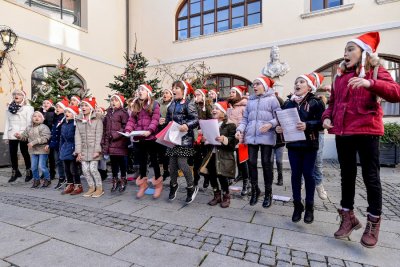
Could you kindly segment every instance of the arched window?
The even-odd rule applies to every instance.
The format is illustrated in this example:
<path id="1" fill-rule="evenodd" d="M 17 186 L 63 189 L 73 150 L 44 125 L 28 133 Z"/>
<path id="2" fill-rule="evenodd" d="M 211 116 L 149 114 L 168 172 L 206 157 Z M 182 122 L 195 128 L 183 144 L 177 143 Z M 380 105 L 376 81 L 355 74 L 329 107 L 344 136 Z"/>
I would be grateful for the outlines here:
<path id="1" fill-rule="evenodd" d="M 212 74 L 205 84 L 210 85 L 215 85 L 216 88 L 219 93 L 219 94 L 218 98 L 222 100 L 223 99 L 225 99 L 229 97 L 231 87 L 240 85 L 244 85 L 248 87 L 250 93 L 252 92 L 251 83 L 250 81 L 242 77 L 234 75 L 228 74 Z"/>
<path id="2" fill-rule="evenodd" d="M 400 84 L 400 56 L 396 56 L 384 54 L 379 54 L 382 64 L 388 71 L 396 82 Z M 332 82 L 337 69 L 339 64 L 343 59 L 338 59 L 327 64 L 316 70 L 316 71 L 321 73 L 325 77 L 324 84 L 330 85 Z M 400 103 L 389 103 L 382 99 L 381 105 L 385 116 L 400 116 Z"/>
<path id="3" fill-rule="evenodd" d="M 54 65 L 44 65 L 46 66 L 41 66 L 37 68 L 32 72 L 31 81 L 32 94 L 31 95 L 33 96 L 38 93 L 39 89 L 39 87 L 45 80 L 48 74 L 48 73 L 56 71 L 56 66 Z M 79 75 L 75 75 L 71 78 L 73 79 L 75 83 L 79 84 L 81 86 L 78 88 L 76 88 L 78 94 L 79 94 L 79 90 L 85 90 L 86 88 L 86 84 L 84 79 Z"/>
<path id="4" fill-rule="evenodd" d="M 183 2 L 178 10 L 176 17 L 176 39 L 181 40 L 206 35 L 255 24 L 261 23 L 262 19 L 261 12 L 261 0 L 187 0 Z"/>

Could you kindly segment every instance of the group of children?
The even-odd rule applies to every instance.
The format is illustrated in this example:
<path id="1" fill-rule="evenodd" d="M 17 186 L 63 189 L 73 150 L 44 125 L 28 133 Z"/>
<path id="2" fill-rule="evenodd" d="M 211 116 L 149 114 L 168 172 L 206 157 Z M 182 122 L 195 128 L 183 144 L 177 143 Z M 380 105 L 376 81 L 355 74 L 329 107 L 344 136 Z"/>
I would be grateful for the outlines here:
<path id="1" fill-rule="evenodd" d="M 214 195 L 208 204 L 212 206 L 219 204 L 223 208 L 229 207 L 231 196 L 228 187 L 235 178 L 236 167 L 243 182 L 242 195 L 250 194 L 250 206 L 256 205 L 261 192 L 258 181 L 258 156 L 261 155 L 265 195 L 262 205 L 265 209 L 272 205 L 273 153 L 281 163 L 285 128 L 277 119 L 276 111 L 294 108 L 298 113 L 300 120 L 296 125 L 296 130 L 304 132 L 305 140 L 286 143 L 291 170 L 291 183 L 294 208 L 292 216 L 293 223 L 300 221 L 304 212 L 304 222 L 310 224 L 314 219 L 314 190 L 323 200 L 327 197 L 321 182 L 321 160 L 323 127 L 335 135 L 342 178 L 342 208 L 338 210 L 341 220 L 340 228 L 335 234 L 335 238 L 347 238 L 352 231 L 362 226 L 353 213 L 356 170 L 356 153 L 359 153 L 369 201 L 367 226 L 360 243 L 367 247 L 374 247 L 378 239 L 382 201 L 379 174 L 379 136 L 383 134 L 382 111 L 376 96 L 393 101 L 400 101 L 400 87 L 378 63 L 375 50 L 379 42 L 379 33 L 368 33 L 348 42 L 339 75 L 335 77 L 328 109 L 325 112 L 325 101 L 315 95 L 315 90 L 322 85 L 323 76 L 317 73 L 299 75 L 294 82 L 294 89 L 285 101 L 279 99 L 273 89 L 274 81 L 266 76 L 260 76 L 253 81 L 254 94 L 246 96 L 247 86 L 232 86 L 228 100 L 217 102 L 217 94 L 213 91 L 195 89 L 186 81 L 175 81 L 170 89 L 165 89 L 160 100 L 154 99 L 152 86 L 141 84 L 125 109 L 125 98 L 117 93 L 110 97 L 110 107 L 105 111 L 99 108 L 94 97 L 81 100 L 76 96 L 56 103 L 54 112 L 50 100 L 44 101 L 42 110 L 34 112 L 29 106 L 23 104 L 26 96 L 20 90 L 13 93 L 14 100 L 9 106 L 4 139 L 10 139 L 10 153 L 14 153 L 20 143 L 27 169 L 27 181 L 33 175 L 33 188 L 40 185 L 39 169 L 42 173 L 44 181 L 42 187 L 49 187 L 51 174 L 46 166 L 49 152 L 54 163 L 49 160 L 50 169 L 57 167 L 59 177 L 58 189 L 66 182 L 63 194 L 77 195 L 83 192 L 80 177 L 82 171 L 89 187 L 83 197 L 100 197 L 103 193 L 102 178 L 98 170 L 105 160 L 110 160 L 112 171 L 112 192 L 125 190 L 127 185 L 127 165 L 128 147 L 132 140 L 140 175 L 135 179 L 138 187 L 137 198 L 142 198 L 148 187 L 148 158 L 154 170 L 154 175 L 150 180 L 154 188 L 153 198 L 159 198 L 163 189 L 163 181 L 170 176 L 169 200 L 175 200 L 179 186 L 177 179 L 181 171 L 186 179 L 186 203 L 191 203 L 196 197 L 200 175 L 204 177 L 203 188 L 211 184 Z M 182 136 L 180 144 L 168 148 L 156 142 L 157 136 L 171 122 L 177 123 Z M 199 125 L 199 120 L 217 119 L 220 135 L 213 140 L 207 140 Z M 21 176 L 14 154 L 12 154 L 12 181 Z M 283 184 L 282 167 L 278 165 L 278 186 Z M 133 131 L 140 131 L 140 135 L 135 135 L 131 140 L 125 136 Z M 302 200 L 302 180 L 305 185 L 305 206 Z M 26 129 L 20 124 L 21 118 L 30 123 Z M 30 150 L 32 164 L 27 154 L 26 147 Z M 32 175 L 29 171 L 32 165 Z"/>

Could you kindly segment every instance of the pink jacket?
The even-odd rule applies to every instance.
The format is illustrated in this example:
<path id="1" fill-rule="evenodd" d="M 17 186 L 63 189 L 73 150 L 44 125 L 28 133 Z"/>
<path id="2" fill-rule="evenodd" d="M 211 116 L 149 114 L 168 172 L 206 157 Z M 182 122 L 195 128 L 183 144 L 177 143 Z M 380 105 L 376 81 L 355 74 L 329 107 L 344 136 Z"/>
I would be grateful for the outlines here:
<path id="1" fill-rule="evenodd" d="M 379 67 L 377 80 L 373 80 L 373 69 L 367 73 L 365 79 L 369 80 L 371 84 L 370 88 L 362 88 L 354 89 L 347 86 L 350 79 L 357 76 L 355 71 L 347 72 L 336 78 L 329 102 L 329 106 L 322 116 L 322 122 L 326 119 L 330 119 L 334 127 L 328 132 L 336 135 L 375 135 L 382 136 L 384 133 L 383 120 L 382 121 L 383 113 L 380 103 L 376 100 L 380 97 L 390 102 L 400 102 L 400 85 L 395 82 L 385 68 Z"/>
<path id="2" fill-rule="evenodd" d="M 159 104 L 155 102 L 154 107 L 152 114 L 151 114 L 146 110 L 142 108 L 142 109 L 139 113 L 135 115 L 132 113 L 129 118 L 129 119 L 125 128 L 125 132 L 130 132 L 134 130 L 137 131 L 149 131 L 152 133 L 147 137 L 135 137 L 135 140 L 155 140 L 157 132 L 160 116 L 160 109 Z"/>
<path id="3" fill-rule="evenodd" d="M 237 127 L 243 117 L 248 100 L 248 98 L 247 97 L 243 97 L 240 101 L 233 105 L 233 107 L 228 108 L 227 112 L 227 116 L 229 120 L 231 120 Z"/>

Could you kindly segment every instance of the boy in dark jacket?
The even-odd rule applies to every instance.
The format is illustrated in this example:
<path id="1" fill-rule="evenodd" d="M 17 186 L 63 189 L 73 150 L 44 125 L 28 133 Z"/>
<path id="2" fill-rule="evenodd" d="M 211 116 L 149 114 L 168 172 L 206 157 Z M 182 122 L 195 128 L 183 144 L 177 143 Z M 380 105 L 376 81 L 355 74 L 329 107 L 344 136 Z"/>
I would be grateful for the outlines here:
<path id="1" fill-rule="evenodd" d="M 44 116 L 44 120 L 43 124 L 45 124 L 51 130 L 53 126 L 53 122 L 55 115 L 55 110 L 52 99 L 47 99 L 43 101 L 42 106 L 39 110 L 43 115 Z M 54 158 L 54 151 L 50 150 L 49 153 L 48 162 L 49 166 L 50 178 L 51 180 L 55 179 L 55 177 L 56 169 L 55 171 L 56 166 Z"/>
<path id="2" fill-rule="evenodd" d="M 209 151 L 202 164 L 201 172 L 208 175 L 214 192 L 214 198 L 207 204 L 214 206 L 220 203 L 221 208 L 226 208 L 230 206 L 229 179 L 235 178 L 235 168 L 236 170 L 234 151 L 235 151 L 235 147 L 238 142 L 235 138 L 236 126 L 233 122 L 228 121 L 226 114 L 228 107 L 227 102 L 219 102 L 214 105 L 212 113 L 214 119 L 218 119 L 220 134 L 220 136 L 216 138 L 216 141 L 221 142 L 221 146 L 211 146 Z M 222 191 L 222 199 L 219 185 L 220 184 Z M 207 145 L 207 140 L 203 139 Z"/>

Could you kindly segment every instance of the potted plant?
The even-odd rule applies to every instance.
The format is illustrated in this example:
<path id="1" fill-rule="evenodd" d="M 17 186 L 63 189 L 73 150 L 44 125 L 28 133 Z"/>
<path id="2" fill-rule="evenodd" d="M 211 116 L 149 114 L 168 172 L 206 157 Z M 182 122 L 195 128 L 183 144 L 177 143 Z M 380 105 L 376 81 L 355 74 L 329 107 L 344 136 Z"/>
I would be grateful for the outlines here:
<path id="1" fill-rule="evenodd" d="M 396 164 L 400 162 L 400 124 L 391 122 L 389 122 L 384 124 L 384 134 L 380 140 L 380 163 L 383 165 L 395 166 Z"/>

